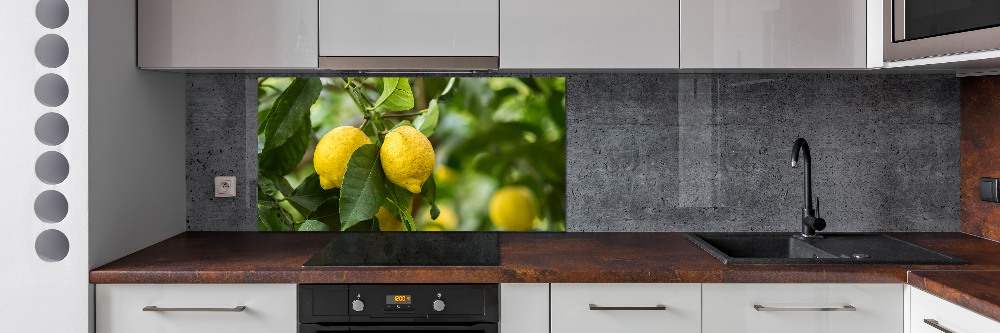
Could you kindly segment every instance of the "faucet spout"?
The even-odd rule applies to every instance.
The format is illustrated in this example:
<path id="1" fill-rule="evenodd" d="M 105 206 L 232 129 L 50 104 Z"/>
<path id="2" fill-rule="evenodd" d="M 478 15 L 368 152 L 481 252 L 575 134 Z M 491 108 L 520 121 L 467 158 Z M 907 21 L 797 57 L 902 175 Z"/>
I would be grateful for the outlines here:
<path id="1" fill-rule="evenodd" d="M 803 195 L 804 199 L 803 203 L 802 222 L 802 236 L 807 237 L 816 237 L 816 231 L 824 229 L 826 225 L 825 220 L 817 216 L 812 204 L 811 164 L 811 156 L 809 147 L 807 141 L 803 138 L 799 138 L 794 142 L 791 161 L 793 169 L 799 166 L 800 153 L 801 151 L 802 162 L 804 171 L 803 174 Z"/>

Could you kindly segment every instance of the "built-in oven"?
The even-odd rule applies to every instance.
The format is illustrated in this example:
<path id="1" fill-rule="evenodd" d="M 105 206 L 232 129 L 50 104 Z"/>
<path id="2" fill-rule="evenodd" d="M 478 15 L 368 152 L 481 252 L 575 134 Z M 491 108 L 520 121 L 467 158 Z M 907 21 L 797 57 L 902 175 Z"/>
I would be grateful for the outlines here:
<path id="1" fill-rule="evenodd" d="M 339 332 L 358 332 L 381 333 L 410 332 L 493 333 L 498 333 L 499 309 L 498 285 L 494 284 L 466 284 L 458 285 L 442 284 L 436 285 L 422 284 L 363 285 L 304 284 L 298 286 L 299 333 Z"/>
<path id="2" fill-rule="evenodd" d="M 884 0 L 884 61 L 897 61 L 981 51 L 1000 49 L 1000 1 L 996 0 Z"/>

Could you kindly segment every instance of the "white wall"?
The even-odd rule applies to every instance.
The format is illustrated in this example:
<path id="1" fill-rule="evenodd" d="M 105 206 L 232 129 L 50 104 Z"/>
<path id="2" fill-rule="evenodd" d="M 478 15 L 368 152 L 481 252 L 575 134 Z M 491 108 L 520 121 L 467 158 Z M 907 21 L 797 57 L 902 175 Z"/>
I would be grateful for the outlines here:
<path id="1" fill-rule="evenodd" d="M 68 21 L 55 28 L 46 28 L 35 19 L 37 0 L 3 2 L 0 12 L 0 38 L 4 43 L 4 52 L 0 54 L 0 100 L 4 101 L 0 114 L 0 176 L 4 181 L 0 197 L 0 319 L 0 332 L 86 332 L 92 329 L 92 290 L 88 282 L 89 270 L 185 230 L 184 139 L 184 78 L 182 74 L 140 71 L 135 66 L 134 0 L 67 0 L 69 10 Z M 35 56 L 36 42 L 45 34 L 57 34 L 66 40 L 70 53 L 65 63 L 52 69 L 41 65 Z M 65 103 L 47 107 L 34 98 L 35 81 L 44 74 L 57 74 L 64 78 L 70 91 Z M 34 128 L 39 117 L 50 111 L 64 116 L 70 127 L 66 141 L 50 146 L 37 140 Z M 44 152 L 60 152 L 70 164 L 65 180 L 48 185 L 35 176 L 36 159 Z M 43 222 L 35 213 L 36 196 L 49 189 L 64 194 L 68 205 L 65 218 L 57 222 Z M 36 252 L 36 237 L 49 229 L 63 233 L 68 241 L 68 254 L 59 261 L 44 261 Z"/>
<path id="2" fill-rule="evenodd" d="M 90 132 L 89 174 L 90 212 L 90 267 L 94 268 L 184 231 L 186 227 L 185 198 L 185 123 L 184 74 L 138 70 L 136 64 L 135 0 L 90 0 L 91 19 L 90 24 L 89 128 Z"/>

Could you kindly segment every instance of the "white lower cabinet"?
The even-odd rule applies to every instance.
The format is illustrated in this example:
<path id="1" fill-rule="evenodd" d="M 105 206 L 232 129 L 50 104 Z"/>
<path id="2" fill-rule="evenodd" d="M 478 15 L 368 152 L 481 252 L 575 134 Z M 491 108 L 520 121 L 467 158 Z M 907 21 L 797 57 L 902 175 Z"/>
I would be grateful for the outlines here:
<path id="1" fill-rule="evenodd" d="M 549 291 L 550 285 L 546 283 L 501 283 L 500 288 L 500 333 L 549 333 Z"/>
<path id="2" fill-rule="evenodd" d="M 561 283 L 551 285 L 551 333 L 599 333 L 618 332 L 641 333 L 651 332 L 696 333 L 701 331 L 701 284 L 655 284 L 651 283 L 621 284 L 587 284 Z"/>
<path id="3" fill-rule="evenodd" d="M 703 333 L 836 333 L 841 332 L 866 333 L 903 332 L 903 319 L 905 286 L 901 284 L 704 284 L 702 304 Z"/>
<path id="4" fill-rule="evenodd" d="M 1000 323 L 971 311 L 960 306 L 949 302 L 916 288 L 910 288 L 910 312 L 909 319 L 910 333 L 939 333 L 943 332 L 960 333 L 1000 332 Z"/>
<path id="5" fill-rule="evenodd" d="M 218 332 L 264 333 L 297 332 L 297 320 L 296 285 L 291 284 L 97 284 L 96 289 L 96 333 L 169 332 L 187 333 Z"/>

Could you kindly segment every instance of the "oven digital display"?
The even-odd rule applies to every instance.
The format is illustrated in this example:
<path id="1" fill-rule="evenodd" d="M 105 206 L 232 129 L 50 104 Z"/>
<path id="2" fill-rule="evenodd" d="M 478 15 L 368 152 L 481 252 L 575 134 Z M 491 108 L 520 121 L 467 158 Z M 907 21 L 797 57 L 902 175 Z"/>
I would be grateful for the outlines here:
<path id="1" fill-rule="evenodd" d="M 411 304 L 411 295 L 386 295 L 386 304 Z"/>

